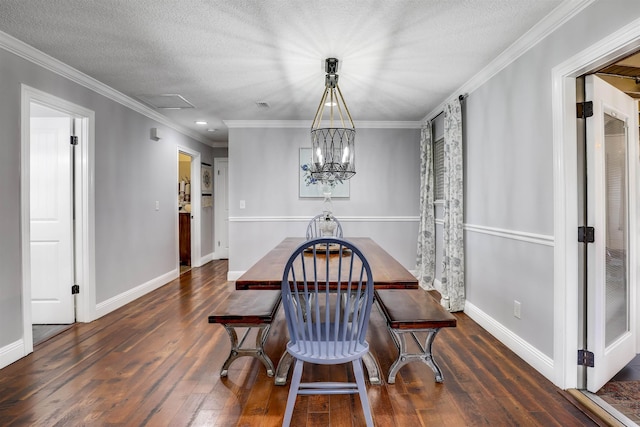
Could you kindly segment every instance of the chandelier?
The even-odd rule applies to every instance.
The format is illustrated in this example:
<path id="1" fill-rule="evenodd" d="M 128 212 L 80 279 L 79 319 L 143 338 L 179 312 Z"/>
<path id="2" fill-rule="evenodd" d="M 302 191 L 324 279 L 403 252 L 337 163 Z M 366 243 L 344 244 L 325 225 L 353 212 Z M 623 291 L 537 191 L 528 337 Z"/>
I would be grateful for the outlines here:
<path id="1" fill-rule="evenodd" d="M 351 178 L 355 173 L 355 152 L 354 148 L 355 132 L 355 126 L 338 85 L 338 58 L 327 58 L 325 66 L 326 75 L 325 82 L 325 89 L 311 127 L 312 155 L 312 162 L 310 166 L 311 177 L 322 182 L 342 181 Z M 327 117 L 323 119 L 325 112 Z"/>

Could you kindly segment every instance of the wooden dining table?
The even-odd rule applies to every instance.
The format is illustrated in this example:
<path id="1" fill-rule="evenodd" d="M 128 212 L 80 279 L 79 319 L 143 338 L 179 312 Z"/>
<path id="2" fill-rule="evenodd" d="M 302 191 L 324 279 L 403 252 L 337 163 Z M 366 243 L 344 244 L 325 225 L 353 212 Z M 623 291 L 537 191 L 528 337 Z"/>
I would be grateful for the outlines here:
<path id="1" fill-rule="evenodd" d="M 372 239 L 365 237 L 354 237 L 345 239 L 355 245 L 362 253 L 370 265 L 374 284 L 375 289 L 418 289 L 418 279 Z M 271 250 L 240 277 L 235 282 L 236 289 L 241 290 L 255 289 L 270 290 L 277 290 L 281 289 L 282 278 L 285 266 L 289 258 L 295 249 L 307 239 L 296 237 L 288 237 Z"/>
<path id="2" fill-rule="evenodd" d="M 307 239 L 297 237 L 287 237 L 258 261 L 236 280 L 235 284 L 236 290 L 281 290 L 282 279 L 285 266 L 293 251 Z M 372 239 L 365 237 L 344 238 L 355 245 L 362 253 L 371 267 L 374 289 L 415 289 L 419 288 L 417 278 Z M 275 385 L 285 385 L 289 369 L 293 361 L 292 356 L 285 350 L 276 368 Z M 382 384 L 379 366 L 374 356 L 369 352 L 363 358 L 363 362 L 366 366 L 371 384 Z"/>

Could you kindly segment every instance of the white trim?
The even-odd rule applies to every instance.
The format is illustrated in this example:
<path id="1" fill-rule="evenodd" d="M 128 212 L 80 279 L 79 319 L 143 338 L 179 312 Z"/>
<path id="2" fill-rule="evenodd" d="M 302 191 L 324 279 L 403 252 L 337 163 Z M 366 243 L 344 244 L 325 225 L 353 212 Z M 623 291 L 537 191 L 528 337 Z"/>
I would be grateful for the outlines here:
<path id="1" fill-rule="evenodd" d="M 22 253 L 22 307 L 24 356 L 33 351 L 32 319 L 31 310 L 31 288 L 30 221 L 30 103 L 36 102 L 66 113 L 81 121 L 79 133 L 79 161 L 76 166 L 76 201 L 75 224 L 76 238 L 74 242 L 76 249 L 76 281 L 80 286 L 80 293 L 76 297 L 76 320 L 80 322 L 91 322 L 95 317 L 96 274 L 95 269 L 95 198 L 94 175 L 95 113 L 85 108 L 26 85 L 22 84 L 21 89 L 21 239 Z"/>
<path id="2" fill-rule="evenodd" d="M 456 98 L 460 95 L 470 93 L 477 89 L 545 38 L 563 25 L 570 19 L 576 15 L 596 0 L 573 0 L 563 2 L 527 32 L 512 44 L 493 60 L 484 68 L 454 92 L 450 99 Z M 444 110 L 444 105 L 449 101 L 449 97 L 426 115 L 422 122 L 432 119 Z"/>
<path id="3" fill-rule="evenodd" d="M 348 216 L 344 217 L 340 216 L 339 218 L 340 222 L 419 222 L 419 216 Z M 244 217 L 229 217 L 229 222 L 308 222 L 310 217 L 311 216 L 248 216 Z"/>
<path id="4" fill-rule="evenodd" d="M 487 235 L 491 235 L 504 238 L 549 246 L 554 246 L 554 236 L 491 227 L 469 224 L 464 224 L 465 231 L 473 232 Z M 419 222 L 419 217 L 417 216 L 340 216 L 340 222 Z M 309 216 L 245 216 L 241 217 L 229 217 L 229 222 L 305 222 L 309 220 Z M 435 223 L 439 225 L 443 224 L 443 219 L 436 219 Z"/>
<path id="5" fill-rule="evenodd" d="M 200 262 L 200 266 L 201 266 L 215 259 L 220 259 L 215 257 L 215 252 L 213 252 L 201 257 Z"/>
<path id="6" fill-rule="evenodd" d="M 554 381 L 554 363 L 553 359 L 543 353 L 509 329 L 466 300 L 464 312 L 473 320 L 495 337 L 549 380 Z"/>
<path id="7" fill-rule="evenodd" d="M 138 101 L 77 70 L 70 66 L 11 36 L 0 31 L 0 48 L 5 50 L 89 89 L 139 113 L 198 141 L 213 147 L 226 147 L 227 143 L 213 143 L 192 130 L 174 122 Z"/>
<path id="8" fill-rule="evenodd" d="M 443 288 L 442 283 L 439 279 L 435 278 L 434 277 L 433 285 L 434 289 L 441 293 L 442 295 L 442 292 Z"/>
<path id="9" fill-rule="evenodd" d="M 235 281 L 242 276 L 245 272 L 246 271 L 228 271 L 227 276 L 227 281 L 233 282 Z"/>
<path id="10" fill-rule="evenodd" d="M 0 369 L 1 369 L 13 363 L 26 355 L 22 353 L 25 347 L 24 339 L 20 339 L 1 348 L 0 349 Z"/>
<path id="11" fill-rule="evenodd" d="M 228 204 L 220 203 L 214 203 L 213 211 L 214 219 L 212 239 L 213 247 L 215 254 L 215 259 L 228 259 L 229 255 L 229 213 Z M 213 164 L 214 181 L 213 194 L 213 199 L 218 201 L 223 200 L 228 200 L 229 186 L 229 161 L 228 157 L 215 157 Z M 226 175 L 224 180 L 220 180 L 221 165 L 226 165 Z M 218 239 L 218 236 L 226 234 L 226 240 L 223 247 L 219 246 L 221 239 Z"/>
<path id="12" fill-rule="evenodd" d="M 555 226 L 554 271 L 554 358 L 555 374 L 554 383 L 561 388 L 576 388 L 578 384 L 578 369 L 575 355 L 578 349 L 579 319 L 578 294 L 579 296 L 578 255 L 576 239 L 577 219 L 577 154 L 576 143 L 577 139 L 575 114 L 576 92 L 576 77 L 636 50 L 640 45 L 640 18 L 636 20 L 553 68 L 552 73 L 553 160 L 554 168 L 554 222 Z"/>
<path id="13" fill-rule="evenodd" d="M 229 128 L 306 128 L 310 129 L 311 125 L 311 120 L 223 120 L 224 124 Z M 420 129 L 423 123 L 419 121 L 355 121 L 356 129 L 360 128 L 367 129 Z"/>
<path id="14" fill-rule="evenodd" d="M 96 319 L 110 313 L 139 298 L 165 285 L 179 277 L 179 269 L 177 269 L 164 274 L 145 283 L 120 294 L 96 305 Z"/>
<path id="15" fill-rule="evenodd" d="M 554 246 L 554 236 L 550 235 L 546 235 L 510 230 L 497 228 L 470 224 L 465 224 L 464 229 L 467 231 L 509 239 L 549 246 Z"/>

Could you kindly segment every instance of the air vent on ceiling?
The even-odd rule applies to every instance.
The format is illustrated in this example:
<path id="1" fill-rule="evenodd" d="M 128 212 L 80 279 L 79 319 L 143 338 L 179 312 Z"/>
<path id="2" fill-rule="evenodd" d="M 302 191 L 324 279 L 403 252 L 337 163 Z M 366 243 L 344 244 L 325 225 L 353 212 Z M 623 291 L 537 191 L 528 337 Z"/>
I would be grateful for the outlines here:
<path id="1" fill-rule="evenodd" d="M 261 101 L 257 101 L 256 104 L 259 109 L 268 109 L 270 108 L 270 104 L 269 106 L 268 102 Z"/>
<path id="2" fill-rule="evenodd" d="M 157 95 L 138 95 L 138 98 L 147 104 L 154 108 L 159 109 L 184 109 L 195 108 L 195 106 L 185 99 L 185 98 L 178 94 L 161 94 Z"/>

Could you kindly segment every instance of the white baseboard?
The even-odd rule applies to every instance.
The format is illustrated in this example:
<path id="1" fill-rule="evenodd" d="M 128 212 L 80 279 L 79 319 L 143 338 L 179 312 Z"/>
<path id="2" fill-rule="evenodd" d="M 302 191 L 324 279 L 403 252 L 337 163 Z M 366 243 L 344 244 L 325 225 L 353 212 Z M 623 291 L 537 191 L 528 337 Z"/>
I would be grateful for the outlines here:
<path id="1" fill-rule="evenodd" d="M 227 281 L 235 281 L 246 272 L 244 271 L 228 271 L 227 276 Z"/>
<path id="2" fill-rule="evenodd" d="M 217 258 L 215 258 L 215 253 L 213 252 L 201 257 L 200 262 L 200 266 L 201 266 Z"/>
<path id="3" fill-rule="evenodd" d="M 0 369 L 5 367 L 13 363 L 26 355 L 24 345 L 24 341 L 21 339 L 1 348 L 0 349 Z"/>
<path id="4" fill-rule="evenodd" d="M 436 290 L 441 294 L 442 294 L 442 282 L 438 279 L 434 279 L 433 285 Z"/>
<path id="5" fill-rule="evenodd" d="M 553 359 L 544 354 L 510 330 L 478 308 L 471 303 L 466 301 L 464 311 L 467 315 L 529 364 L 553 383 L 555 378 L 554 363 Z"/>
<path id="6" fill-rule="evenodd" d="M 96 305 L 96 316 L 94 320 L 99 318 L 117 309 L 158 288 L 179 277 L 179 270 L 173 270 L 169 272 L 116 296 Z"/>
<path id="7" fill-rule="evenodd" d="M 228 251 L 225 252 L 227 253 L 215 252 L 215 250 L 212 254 L 212 260 L 216 260 L 227 259 L 229 258 Z"/>

